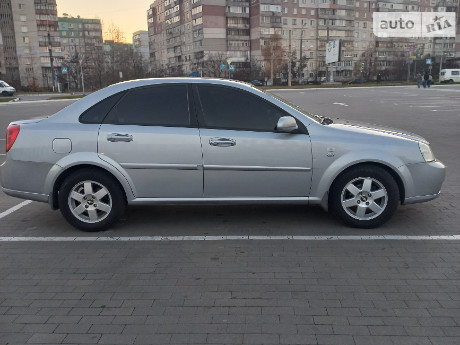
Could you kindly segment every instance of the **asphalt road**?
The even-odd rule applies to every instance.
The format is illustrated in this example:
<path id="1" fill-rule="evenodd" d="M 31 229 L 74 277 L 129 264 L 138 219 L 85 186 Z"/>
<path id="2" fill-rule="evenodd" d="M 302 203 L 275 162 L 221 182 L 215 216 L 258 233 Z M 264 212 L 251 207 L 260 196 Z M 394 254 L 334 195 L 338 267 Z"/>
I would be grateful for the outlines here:
<path id="1" fill-rule="evenodd" d="M 0 219 L 0 325 L 0 344 L 50 343 L 153 344 L 335 344 L 339 345 L 400 344 L 440 345 L 460 344 L 460 240 L 421 240 L 420 236 L 459 235 L 460 169 L 458 150 L 460 143 L 460 86 L 435 86 L 430 89 L 407 87 L 289 90 L 273 92 L 314 113 L 391 126 L 420 134 L 429 140 L 436 156 L 449 166 L 441 197 L 428 203 L 400 207 L 391 221 L 380 228 L 366 231 L 347 228 L 318 207 L 290 206 L 177 206 L 131 207 L 115 229 L 91 236 L 75 230 L 45 204 L 31 203 Z M 6 125 L 14 119 L 27 119 L 51 114 L 74 101 L 0 103 L 0 144 L 4 143 Z M 276 239 L 248 240 L 248 236 L 345 236 L 348 240 L 305 239 L 291 240 Z M 353 235 L 370 235 L 417 236 L 418 240 L 377 240 L 351 239 Z M 0 199 L 0 214 L 23 201 L 1 194 Z M 46 238 L 54 241 L 5 242 L 18 236 Z M 217 241 L 200 241 L 180 236 L 215 236 L 224 239 Z M 174 241 L 155 241 L 151 236 L 176 236 Z M 127 238 L 137 236 L 135 241 L 110 241 L 114 237 Z M 247 237 L 239 240 L 225 240 L 225 236 Z M 65 237 L 68 242 L 55 237 Z"/>

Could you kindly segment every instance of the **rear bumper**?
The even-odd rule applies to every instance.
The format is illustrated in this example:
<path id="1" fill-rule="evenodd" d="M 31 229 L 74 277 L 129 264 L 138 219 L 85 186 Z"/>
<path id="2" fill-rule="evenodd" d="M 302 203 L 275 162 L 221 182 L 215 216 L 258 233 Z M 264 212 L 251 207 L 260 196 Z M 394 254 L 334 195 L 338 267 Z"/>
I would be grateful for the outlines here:
<path id="1" fill-rule="evenodd" d="M 49 199 L 49 195 L 34 193 L 21 191 L 13 190 L 5 188 L 2 187 L 2 191 L 6 194 L 10 196 L 19 198 L 24 199 L 32 200 L 35 201 L 48 203 Z"/>

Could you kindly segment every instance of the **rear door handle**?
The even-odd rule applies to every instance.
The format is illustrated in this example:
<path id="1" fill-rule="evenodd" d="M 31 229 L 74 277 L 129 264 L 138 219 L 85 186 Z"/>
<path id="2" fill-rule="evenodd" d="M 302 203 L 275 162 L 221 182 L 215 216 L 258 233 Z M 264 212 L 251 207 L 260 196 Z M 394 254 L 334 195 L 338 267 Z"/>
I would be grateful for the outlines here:
<path id="1" fill-rule="evenodd" d="M 235 146 L 236 144 L 236 140 L 229 138 L 213 137 L 215 138 L 210 138 L 209 143 L 212 146 L 224 147 Z"/>
<path id="2" fill-rule="evenodd" d="M 133 136 L 129 134 L 112 133 L 107 135 L 107 140 L 110 142 L 129 142 L 133 141 Z"/>

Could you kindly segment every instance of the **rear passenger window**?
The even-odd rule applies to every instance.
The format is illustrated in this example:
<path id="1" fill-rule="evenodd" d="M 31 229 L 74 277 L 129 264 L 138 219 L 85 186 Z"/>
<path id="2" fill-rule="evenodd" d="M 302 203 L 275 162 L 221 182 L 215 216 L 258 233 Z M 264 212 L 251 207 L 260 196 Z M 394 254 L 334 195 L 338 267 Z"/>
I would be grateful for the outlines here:
<path id="1" fill-rule="evenodd" d="M 451 75 L 452 73 L 453 77 L 455 75 L 456 76 L 460 75 L 460 71 L 452 71 Z"/>
<path id="2" fill-rule="evenodd" d="M 116 94 L 104 99 L 83 113 L 80 117 L 80 122 L 87 124 L 101 124 L 105 117 L 112 108 L 122 96 L 125 93 L 123 92 Z"/>
<path id="3" fill-rule="evenodd" d="M 122 125 L 170 126 L 186 127 L 190 126 L 190 117 L 186 85 L 179 85 L 165 85 L 133 89 L 128 92 L 118 104 L 111 110 L 104 123 Z"/>

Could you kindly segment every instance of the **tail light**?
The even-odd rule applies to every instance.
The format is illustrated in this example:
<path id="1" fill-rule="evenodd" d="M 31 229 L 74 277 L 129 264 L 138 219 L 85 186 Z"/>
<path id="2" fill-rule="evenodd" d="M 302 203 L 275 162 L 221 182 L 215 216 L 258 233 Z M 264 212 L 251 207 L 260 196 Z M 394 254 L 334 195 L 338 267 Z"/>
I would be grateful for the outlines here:
<path id="1" fill-rule="evenodd" d="M 8 152 L 10 150 L 14 143 L 19 133 L 20 129 L 20 125 L 16 124 L 13 124 L 8 126 L 7 131 L 6 146 L 6 150 L 4 151 Z"/>

